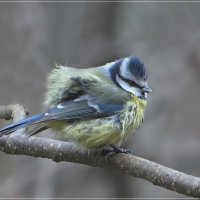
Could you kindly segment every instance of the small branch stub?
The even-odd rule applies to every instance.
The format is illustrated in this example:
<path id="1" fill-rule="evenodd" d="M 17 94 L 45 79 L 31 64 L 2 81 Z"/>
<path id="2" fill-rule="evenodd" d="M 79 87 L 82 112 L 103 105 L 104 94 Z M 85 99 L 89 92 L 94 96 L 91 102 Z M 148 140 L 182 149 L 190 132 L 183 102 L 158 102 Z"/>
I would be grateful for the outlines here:
<path id="1" fill-rule="evenodd" d="M 28 115 L 28 111 L 21 105 L 15 104 L 17 105 L 1 106 L 0 107 L 0 118 L 3 119 L 9 120 L 12 119 L 14 123 L 15 122 L 16 122 L 23 119 Z"/>

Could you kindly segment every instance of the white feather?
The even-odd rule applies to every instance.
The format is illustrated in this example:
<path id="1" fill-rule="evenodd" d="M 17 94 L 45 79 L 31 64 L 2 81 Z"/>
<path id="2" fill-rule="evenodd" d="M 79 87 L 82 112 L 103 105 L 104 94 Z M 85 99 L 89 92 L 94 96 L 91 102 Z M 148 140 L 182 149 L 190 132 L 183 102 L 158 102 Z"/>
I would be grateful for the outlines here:
<path id="1" fill-rule="evenodd" d="M 66 107 L 67 106 L 63 106 L 62 103 L 58 104 L 57 107 L 58 109 L 62 109 Z"/>
<path id="2" fill-rule="evenodd" d="M 128 66 L 128 61 L 129 63 L 130 58 L 125 58 L 122 63 L 120 69 L 119 73 L 120 73 L 121 76 L 127 79 L 133 80 L 131 79 L 133 79 L 132 75 L 129 70 L 127 66 Z"/>
<path id="3" fill-rule="evenodd" d="M 131 93 L 137 96 L 141 96 L 142 95 L 140 89 L 137 88 L 129 85 L 128 83 L 123 80 L 117 75 L 116 76 L 116 80 L 121 87 L 126 91 Z"/>

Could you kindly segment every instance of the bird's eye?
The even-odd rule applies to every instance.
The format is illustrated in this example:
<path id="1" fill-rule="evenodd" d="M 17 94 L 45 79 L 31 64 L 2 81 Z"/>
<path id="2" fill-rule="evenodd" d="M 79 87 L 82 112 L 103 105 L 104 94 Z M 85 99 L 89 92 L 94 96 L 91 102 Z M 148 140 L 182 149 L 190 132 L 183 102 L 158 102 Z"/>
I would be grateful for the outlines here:
<path id="1" fill-rule="evenodd" d="M 138 84 L 135 82 L 131 80 L 127 80 L 128 84 L 131 86 L 136 87 L 141 89 L 142 87 Z"/>
<path id="2" fill-rule="evenodd" d="M 140 89 L 142 89 L 142 86 L 141 86 L 137 83 L 135 81 L 122 77 L 119 73 L 118 75 L 119 77 L 126 82 L 131 86 L 136 87 Z"/>

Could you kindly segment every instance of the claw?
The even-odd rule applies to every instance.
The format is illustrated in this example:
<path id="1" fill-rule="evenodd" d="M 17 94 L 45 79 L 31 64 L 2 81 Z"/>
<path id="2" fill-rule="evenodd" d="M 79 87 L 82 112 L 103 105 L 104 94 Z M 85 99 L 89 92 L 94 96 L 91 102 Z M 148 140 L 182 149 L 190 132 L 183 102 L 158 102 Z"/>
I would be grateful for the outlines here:
<path id="1" fill-rule="evenodd" d="M 116 154 L 116 152 L 112 149 L 103 149 L 100 153 L 102 156 L 109 157 Z"/>
<path id="2" fill-rule="evenodd" d="M 123 153 L 128 154 L 132 154 L 132 150 L 131 149 L 127 149 L 119 147 L 114 145 L 110 145 L 116 153 Z"/>
<path id="3" fill-rule="evenodd" d="M 115 155 L 119 153 L 132 154 L 132 153 L 131 149 L 127 149 L 119 147 L 114 145 L 110 145 L 111 148 L 109 149 L 104 149 L 99 153 L 103 156 L 108 157 Z"/>

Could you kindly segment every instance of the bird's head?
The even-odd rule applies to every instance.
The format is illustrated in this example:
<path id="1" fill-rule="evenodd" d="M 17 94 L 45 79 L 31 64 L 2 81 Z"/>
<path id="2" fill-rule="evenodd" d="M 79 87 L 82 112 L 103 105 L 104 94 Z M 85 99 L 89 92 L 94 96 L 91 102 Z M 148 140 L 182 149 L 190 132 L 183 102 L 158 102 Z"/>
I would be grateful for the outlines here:
<path id="1" fill-rule="evenodd" d="M 112 80 L 121 88 L 126 91 L 131 93 L 142 99 L 146 99 L 147 97 L 147 93 L 151 93 L 152 91 L 148 85 L 147 82 L 148 75 L 143 62 L 137 57 L 136 57 L 131 56 L 126 58 L 113 62 L 110 66 L 110 71 Z"/>

